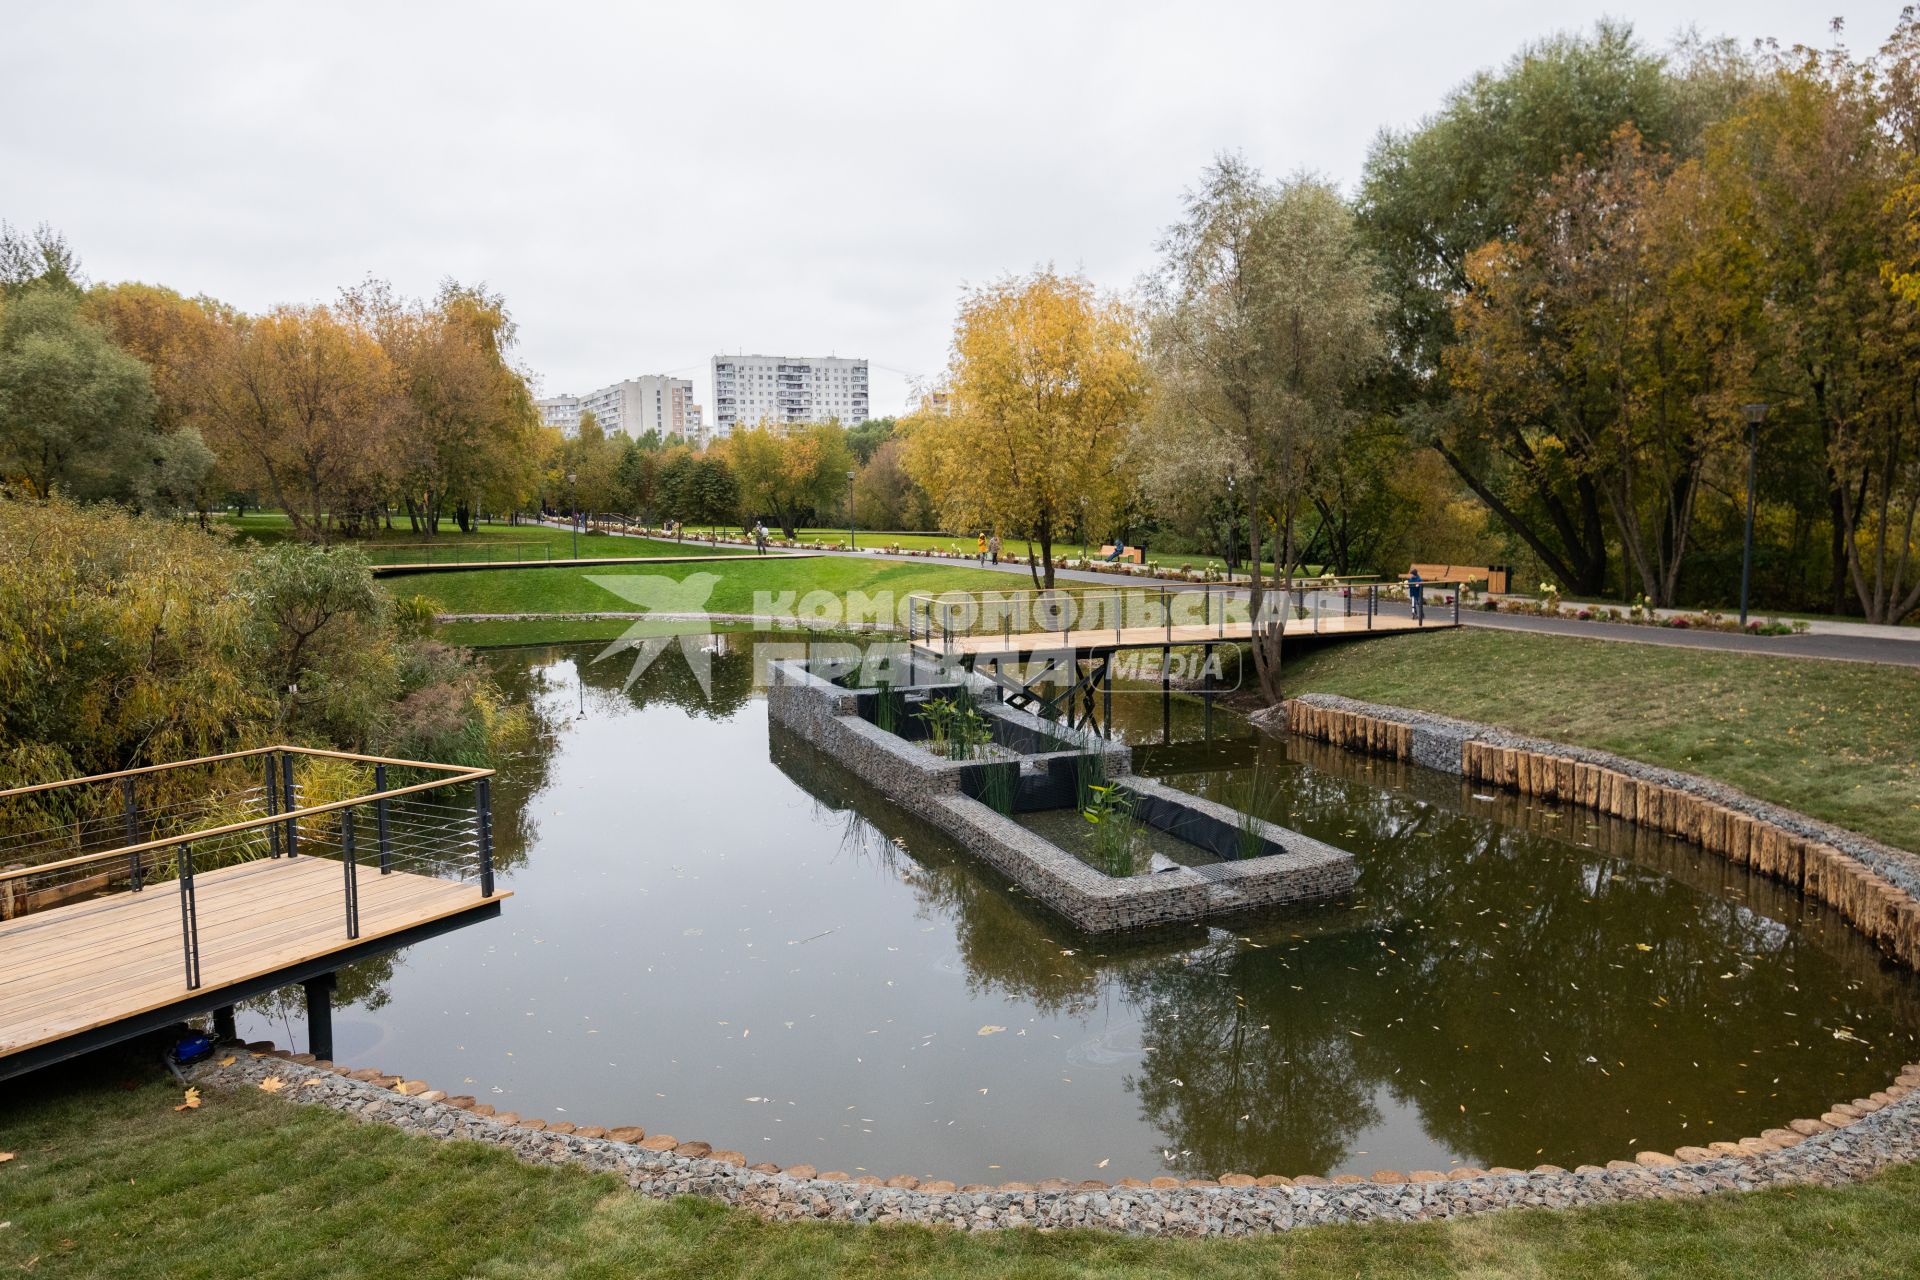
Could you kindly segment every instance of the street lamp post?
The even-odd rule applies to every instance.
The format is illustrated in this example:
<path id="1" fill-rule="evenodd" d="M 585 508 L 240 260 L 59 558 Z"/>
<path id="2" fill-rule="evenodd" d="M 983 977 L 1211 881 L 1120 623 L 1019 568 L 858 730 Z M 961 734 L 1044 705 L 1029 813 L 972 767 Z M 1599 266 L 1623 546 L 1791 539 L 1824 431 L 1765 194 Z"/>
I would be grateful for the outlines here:
<path id="1" fill-rule="evenodd" d="M 1228 471 L 1226 481 L 1229 499 L 1228 530 L 1228 541 L 1226 563 L 1226 576 L 1229 583 L 1233 581 L 1233 568 L 1235 560 L 1235 529 L 1236 513 L 1233 499 L 1235 483 L 1233 472 Z"/>
<path id="2" fill-rule="evenodd" d="M 1740 626 L 1743 632 L 1748 624 L 1750 580 L 1754 529 L 1757 450 L 1758 431 L 1768 413 L 1769 405 L 1765 403 L 1750 403 L 1743 406 L 1748 432 L 1748 456 L 1746 506 L 1740 602 Z"/>
<path id="3" fill-rule="evenodd" d="M 845 473 L 848 482 L 849 551 L 856 550 L 855 531 L 854 486 L 856 475 L 855 470 L 849 470 Z"/>
<path id="4" fill-rule="evenodd" d="M 579 515 L 574 495 L 577 473 L 570 472 L 566 475 L 569 486 L 569 511 L 570 529 L 572 540 L 572 558 L 578 561 L 578 541 Z"/>

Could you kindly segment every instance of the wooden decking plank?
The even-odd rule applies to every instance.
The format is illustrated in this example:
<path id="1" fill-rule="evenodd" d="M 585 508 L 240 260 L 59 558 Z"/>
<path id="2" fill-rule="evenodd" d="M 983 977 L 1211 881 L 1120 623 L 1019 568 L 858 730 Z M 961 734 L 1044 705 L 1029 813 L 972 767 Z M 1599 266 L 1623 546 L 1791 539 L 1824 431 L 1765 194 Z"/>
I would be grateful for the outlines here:
<path id="1" fill-rule="evenodd" d="M 0 923 L 0 1057 L 165 1007 L 186 997 L 177 882 L 61 907 Z M 498 902 L 506 893 L 483 899 L 472 884 L 398 871 L 385 875 L 363 868 L 359 877 L 361 937 L 349 940 L 345 931 L 343 868 L 337 860 L 311 858 L 259 860 L 196 875 L 200 928 L 201 993 L 209 993 Z"/>

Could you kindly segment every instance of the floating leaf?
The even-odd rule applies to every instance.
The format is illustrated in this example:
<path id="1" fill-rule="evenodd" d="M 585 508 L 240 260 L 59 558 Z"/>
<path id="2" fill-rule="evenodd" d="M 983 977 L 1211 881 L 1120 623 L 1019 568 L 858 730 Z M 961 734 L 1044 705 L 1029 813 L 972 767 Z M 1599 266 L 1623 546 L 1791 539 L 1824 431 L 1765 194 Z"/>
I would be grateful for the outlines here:
<path id="1" fill-rule="evenodd" d="M 1108 1158 L 1104 1158 L 1096 1163 L 1096 1168 L 1106 1168 L 1111 1160 Z"/>
<path id="2" fill-rule="evenodd" d="M 987 1036 L 1007 1030 L 1004 1026 L 988 1024 L 983 1026 L 978 1030 L 977 1035 L 982 1036 Z"/>

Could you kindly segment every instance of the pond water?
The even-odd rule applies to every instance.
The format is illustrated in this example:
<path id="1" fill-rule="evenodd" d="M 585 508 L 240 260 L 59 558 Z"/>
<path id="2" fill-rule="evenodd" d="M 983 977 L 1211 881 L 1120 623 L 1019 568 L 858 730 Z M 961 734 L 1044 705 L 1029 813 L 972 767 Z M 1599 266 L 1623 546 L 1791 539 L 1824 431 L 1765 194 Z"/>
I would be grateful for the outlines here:
<path id="1" fill-rule="evenodd" d="M 539 747 L 502 769 L 494 799 L 504 915 L 343 974 L 334 1038 L 341 1061 L 413 1076 L 517 1112 L 587 1125 L 638 1124 L 787 1165 L 969 1180 L 1289 1173 L 1589 1162 L 1749 1135 L 1882 1087 L 1916 1053 L 1920 990 L 1828 911 L 1676 843 L 1579 812 L 1475 792 L 1458 779 L 1299 742 L 1262 740 L 1222 712 L 1202 742 L 1198 709 L 1182 703 L 1165 746 L 1157 697 L 1116 697 L 1121 732 L 1138 740 L 1136 769 L 1198 793 L 1237 799 L 1257 770 L 1270 818 L 1357 853 L 1360 885 L 1351 903 L 1122 939 L 1078 936 L 976 860 L 768 723 L 742 635 L 720 638 L 709 701 L 671 650 L 626 691 L 627 662 L 586 644 L 491 653 L 505 683 L 540 710 Z M 302 1021 L 262 1004 L 243 1012 L 243 1033 L 302 1047 Z"/>

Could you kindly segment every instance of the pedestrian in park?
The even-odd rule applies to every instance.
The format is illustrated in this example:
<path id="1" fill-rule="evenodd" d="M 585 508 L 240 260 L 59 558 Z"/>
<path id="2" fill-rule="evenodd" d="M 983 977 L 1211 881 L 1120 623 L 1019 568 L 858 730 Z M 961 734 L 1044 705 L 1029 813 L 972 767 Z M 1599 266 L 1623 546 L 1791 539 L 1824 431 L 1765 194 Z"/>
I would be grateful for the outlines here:
<path id="1" fill-rule="evenodd" d="M 988 551 L 988 540 L 985 532 L 981 532 L 977 539 L 977 555 L 980 566 L 985 567 L 987 563 Z"/>
<path id="2" fill-rule="evenodd" d="M 1003 545 L 1000 537 L 996 530 L 989 539 L 988 546 L 992 564 L 996 566 L 999 564 Z"/>
<path id="3" fill-rule="evenodd" d="M 1423 620 L 1424 614 L 1423 580 L 1416 565 L 1412 568 L 1407 580 L 1407 585 L 1412 615 L 1416 621 Z"/>
<path id="4" fill-rule="evenodd" d="M 754 539 L 758 554 L 765 555 L 767 550 L 768 534 L 763 521 L 757 521 L 754 530 Z"/>

